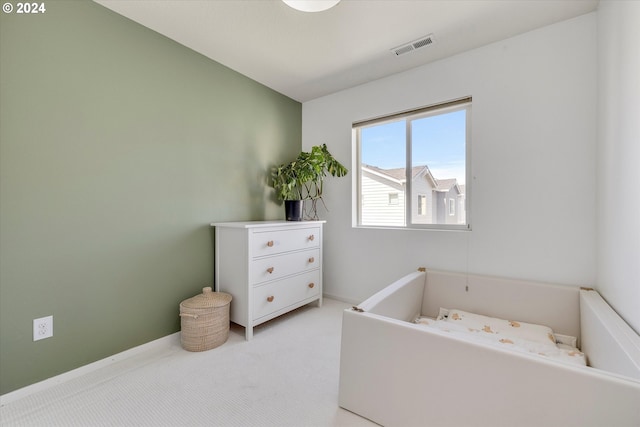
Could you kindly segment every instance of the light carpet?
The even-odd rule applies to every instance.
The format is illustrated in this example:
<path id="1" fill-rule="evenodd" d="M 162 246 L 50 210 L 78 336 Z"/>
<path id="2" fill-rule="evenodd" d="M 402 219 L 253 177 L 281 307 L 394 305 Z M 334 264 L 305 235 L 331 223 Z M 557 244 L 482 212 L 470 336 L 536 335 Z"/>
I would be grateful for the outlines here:
<path id="1" fill-rule="evenodd" d="M 6 404 L 0 410 L 1 426 L 288 426 L 348 426 L 361 427 L 377 425 L 338 406 L 339 356 L 342 312 L 348 304 L 325 298 L 322 307 L 306 306 L 254 328 L 254 339 L 248 343 L 244 339 L 244 328 L 232 324 L 229 340 L 218 348 L 199 353 L 187 352 L 181 348 L 178 333 L 170 345 L 140 354 Z"/>

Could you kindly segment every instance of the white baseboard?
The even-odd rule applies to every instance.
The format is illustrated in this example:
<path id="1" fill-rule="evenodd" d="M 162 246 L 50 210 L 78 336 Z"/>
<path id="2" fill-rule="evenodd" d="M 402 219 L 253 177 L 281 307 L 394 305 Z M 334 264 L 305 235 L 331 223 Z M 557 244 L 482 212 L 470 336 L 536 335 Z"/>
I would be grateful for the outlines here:
<path id="1" fill-rule="evenodd" d="M 323 298 L 327 298 L 346 303 L 356 305 L 363 301 L 357 301 L 355 300 L 334 295 L 325 293 L 323 293 Z"/>
<path id="2" fill-rule="evenodd" d="M 3 406 L 34 393 L 41 391 L 62 383 L 79 377 L 88 373 L 131 357 L 148 351 L 172 346 L 180 342 L 180 331 L 119 353 L 61 374 L 5 394 L 0 396 L 0 406 Z"/>

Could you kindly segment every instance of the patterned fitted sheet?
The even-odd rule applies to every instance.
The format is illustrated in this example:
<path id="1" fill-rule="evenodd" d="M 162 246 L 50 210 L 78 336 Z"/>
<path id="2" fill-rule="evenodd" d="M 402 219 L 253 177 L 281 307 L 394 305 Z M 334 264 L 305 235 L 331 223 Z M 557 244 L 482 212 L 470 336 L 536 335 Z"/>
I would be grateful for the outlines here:
<path id="1" fill-rule="evenodd" d="M 553 333 L 552 329 L 546 326 L 485 316 L 456 309 L 445 309 L 441 308 L 439 316 L 435 319 L 423 316 L 418 317 L 413 321 L 418 325 L 427 328 L 437 329 L 474 342 L 479 342 L 497 347 L 536 355 L 559 361 L 586 366 L 586 356 L 575 346 L 576 338 Z"/>

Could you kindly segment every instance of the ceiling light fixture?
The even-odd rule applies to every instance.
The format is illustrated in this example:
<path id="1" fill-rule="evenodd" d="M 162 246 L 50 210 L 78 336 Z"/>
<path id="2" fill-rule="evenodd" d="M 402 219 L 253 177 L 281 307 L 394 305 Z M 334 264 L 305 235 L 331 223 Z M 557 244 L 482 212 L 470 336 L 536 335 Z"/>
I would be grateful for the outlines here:
<path id="1" fill-rule="evenodd" d="M 323 11 L 329 9 L 337 4 L 341 0 L 283 0 L 284 3 L 293 8 L 300 11 L 307 12 L 318 12 Z"/>

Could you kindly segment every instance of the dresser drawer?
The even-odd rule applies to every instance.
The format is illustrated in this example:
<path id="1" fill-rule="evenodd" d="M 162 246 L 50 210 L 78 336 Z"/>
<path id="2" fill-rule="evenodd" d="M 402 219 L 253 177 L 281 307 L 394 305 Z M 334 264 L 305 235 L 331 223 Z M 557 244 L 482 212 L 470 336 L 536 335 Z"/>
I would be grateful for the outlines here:
<path id="1" fill-rule="evenodd" d="M 307 273 L 286 278 L 282 280 L 265 284 L 254 288 L 253 295 L 253 319 L 256 320 L 262 317 L 269 315 L 306 299 L 318 296 L 320 292 L 320 273 L 318 269 Z"/>
<path id="2" fill-rule="evenodd" d="M 250 242 L 250 247 L 253 257 L 268 256 L 285 252 L 320 247 L 320 227 L 310 227 L 300 229 L 284 230 L 280 229 L 276 230 L 260 231 L 255 231 L 251 233 Z"/>
<path id="3" fill-rule="evenodd" d="M 289 275 L 316 269 L 320 267 L 320 248 L 305 251 L 289 253 L 282 255 L 255 259 L 250 262 L 250 286 L 268 281 L 276 280 Z"/>

